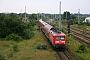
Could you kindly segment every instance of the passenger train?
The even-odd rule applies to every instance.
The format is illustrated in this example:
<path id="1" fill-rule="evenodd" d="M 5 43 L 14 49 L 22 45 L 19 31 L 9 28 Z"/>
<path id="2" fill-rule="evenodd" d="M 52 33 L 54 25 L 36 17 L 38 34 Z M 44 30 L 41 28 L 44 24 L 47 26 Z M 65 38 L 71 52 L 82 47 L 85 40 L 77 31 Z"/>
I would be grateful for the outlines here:
<path id="1" fill-rule="evenodd" d="M 41 19 L 40 19 L 38 23 L 39 25 L 39 27 L 44 33 L 49 40 L 55 49 L 56 48 L 65 49 L 66 47 L 66 35 L 62 32 L 58 30 L 57 30 L 52 26 L 49 24 L 45 22 Z"/>

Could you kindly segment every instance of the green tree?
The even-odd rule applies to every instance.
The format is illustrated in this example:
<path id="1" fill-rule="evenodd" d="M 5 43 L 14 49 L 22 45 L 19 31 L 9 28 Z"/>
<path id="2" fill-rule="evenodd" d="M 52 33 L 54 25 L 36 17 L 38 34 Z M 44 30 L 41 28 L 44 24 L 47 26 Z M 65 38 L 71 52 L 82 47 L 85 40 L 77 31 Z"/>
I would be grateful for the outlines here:
<path id="1" fill-rule="evenodd" d="M 73 14 L 70 14 L 70 19 L 76 20 L 77 17 Z"/>
<path id="2" fill-rule="evenodd" d="M 23 30 L 22 25 L 19 25 L 23 23 L 22 22 L 18 16 L 16 14 L 12 13 L 8 16 L 5 16 L 2 22 L 2 26 L 0 27 L 1 29 L 0 33 L 1 31 L 0 35 L 2 38 L 3 36 L 3 38 L 12 33 L 20 34 Z"/>
<path id="3" fill-rule="evenodd" d="M 29 17 L 29 19 L 33 20 L 31 19 L 37 20 L 37 14 L 30 14 Z"/>
<path id="4" fill-rule="evenodd" d="M 17 35 L 24 37 L 25 31 L 24 33 L 25 29 L 29 29 L 31 32 L 33 29 L 32 25 L 33 26 L 35 26 L 31 23 L 33 22 L 22 22 L 22 21 L 18 15 L 14 13 L 12 13 L 8 15 L 2 14 L 0 14 L 0 18 L 1 16 L 0 21 L 0 37 L 3 38 L 4 38 L 9 35 L 13 33 L 15 34 L 19 34 Z M 27 32 L 26 31 L 26 33 L 27 33 Z"/>
<path id="5" fill-rule="evenodd" d="M 66 15 L 67 16 L 67 20 L 71 19 L 70 18 L 70 12 L 67 11 L 63 13 L 63 19 L 66 19 Z"/>
<path id="6" fill-rule="evenodd" d="M 2 21 L 4 19 L 5 15 L 6 14 L 0 13 L 0 21 Z"/>

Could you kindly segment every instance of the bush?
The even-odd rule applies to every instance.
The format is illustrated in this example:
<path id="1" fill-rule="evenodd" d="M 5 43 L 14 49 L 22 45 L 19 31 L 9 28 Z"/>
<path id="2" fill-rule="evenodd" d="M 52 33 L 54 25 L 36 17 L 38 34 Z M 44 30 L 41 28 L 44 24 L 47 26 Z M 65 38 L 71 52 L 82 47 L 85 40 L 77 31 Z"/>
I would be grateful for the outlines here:
<path id="1" fill-rule="evenodd" d="M 8 55 L 8 57 L 13 57 L 14 53 L 13 55 L 13 52 L 10 52 Z"/>
<path id="2" fill-rule="evenodd" d="M 19 36 L 16 34 L 13 33 L 7 36 L 6 37 L 5 39 L 7 40 L 11 40 L 18 41 L 22 40 L 21 36 Z"/>
<path id="3" fill-rule="evenodd" d="M 25 39 L 29 39 L 33 37 L 34 35 L 35 34 L 31 31 L 29 30 L 31 29 L 25 29 L 24 33 L 24 37 Z"/>
<path id="4" fill-rule="evenodd" d="M 85 25 L 90 26 L 90 22 L 83 22 L 78 25 Z"/>
<path id="5" fill-rule="evenodd" d="M 78 48 L 77 52 L 82 53 L 83 53 L 87 52 L 86 45 L 82 44 L 78 47 Z"/>
<path id="6" fill-rule="evenodd" d="M 67 33 L 63 28 L 62 27 L 62 32 Z"/>
<path id="7" fill-rule="evenodd" d="M 0 54 L 0 60 L 6 60 L 4 54 Z"/>
<path id="8" fill-rule="evenodd" d="M 31 60 L 31 57 L 24 57 L 19 60 Z"/>
<path id="9" fill-rule="evenodd" d="M 14 43 L 13 46 L 13 50 L 17 52 L 18 50 L 19 52 L 18 47 L 17 43 Z"/>
<path id="10" fill-rule="evenodd" d="M 36 47 L 38 49 L 46 50 L 47 49 L 47 45 L 44 43 L 38 43 Z"/>

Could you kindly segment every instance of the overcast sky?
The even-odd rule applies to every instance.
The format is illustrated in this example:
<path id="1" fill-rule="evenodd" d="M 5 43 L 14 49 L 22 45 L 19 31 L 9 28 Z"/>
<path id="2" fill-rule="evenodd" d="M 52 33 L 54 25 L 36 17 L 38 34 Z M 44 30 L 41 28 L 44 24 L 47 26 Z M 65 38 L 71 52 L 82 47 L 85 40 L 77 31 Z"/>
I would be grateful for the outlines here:
<path id="1" fill-rule="evenodd" d="M 90 0 L 5 0 L 0 0 L 0 12 L 13 12 L 18 13 L 23 12 L 21 13 L 25 12 L 25 5 L 26 7 L 26 12 L 29 13 L 37 13 L 37 11 L 41 13 L 49 13 L 54 14 L 52 13 L 56 14 L 54 13 L 59 13 L 59 5 L 60 1 L 61 1 L 61 13 L 63 13 L 65 11 L 70 11 L 72 13 L 77 13 L 78 11 L 78 9 L 80 9 L 80 13 L 85 13 L 90 14 Z"/>

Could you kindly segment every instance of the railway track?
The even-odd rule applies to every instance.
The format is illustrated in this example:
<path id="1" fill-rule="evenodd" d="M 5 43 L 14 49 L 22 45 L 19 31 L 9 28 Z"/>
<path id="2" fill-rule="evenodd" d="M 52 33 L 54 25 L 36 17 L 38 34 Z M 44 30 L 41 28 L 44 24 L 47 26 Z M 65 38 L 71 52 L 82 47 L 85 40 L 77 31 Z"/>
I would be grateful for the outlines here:
<path id="1" fill-rule="evenodd" d="M 59 51 L 61 52 L 57 52 L 59 59 L 60 60 L 76 60 L 66 51 Z"/>
<path id="2" fill-rule="evenodd" d="M 73 38 L 81 43 L 83 43 L 87 45 L 87 47 L 89 47 L 90 49 L 90 43 L 88 42 L 87 42 L 81 38 L 76 35 L 72 34 L 70 34 Z"/>
<path id="3" fill-rule="evenodd" d="M 82 30 L 75 28 L 71 27 L 71 29 L 78 31 L 81 33 L 84 32 Z M 89 32 L 85 32 L 86 34 L 85 35 L 89 36 L 90 34 Z"/>
<path id="4" fill-rule="evenodd" d="M 82 34 L 80 32 L 76 31 L 73 29 L 71 29 L 71 33 L 72 33 L 83 38 L 84 40 L 88 40 L 90 43 L 90 37 Z M 68 29 L 66 28 L 64 27 L 64 29 Z"/>
<path id="5" fill-rule="evenodd" d="M 85 36 L 79 33 L 74 31 L 75 30 L 71 30 L 71 33 L 70 34 L 73 38 L 81 43 L 83 43 L 87 45 L 87 47 L 89 47 L 90 48 L 90 37 Z M 88 40 L 89 42 L 85 41 Z M 64 29 L 66 29 L 65 26 Z"/>
<path id="6" fill-rule="evenodd" d="M 84 39 L 89 41 L 90 43 L 90 37 L 84 35 L 77 32 L 73 30 L 71 30 L 71 32 L 78 36 L 82 37 Z"/>

